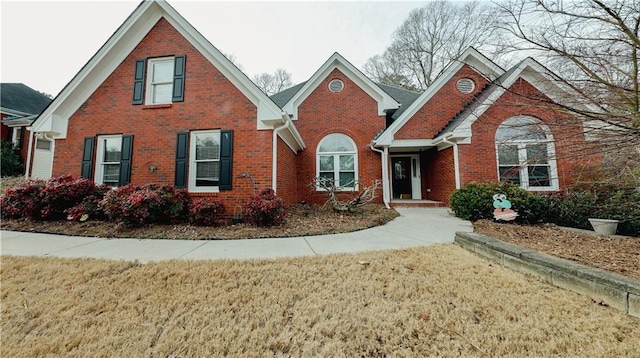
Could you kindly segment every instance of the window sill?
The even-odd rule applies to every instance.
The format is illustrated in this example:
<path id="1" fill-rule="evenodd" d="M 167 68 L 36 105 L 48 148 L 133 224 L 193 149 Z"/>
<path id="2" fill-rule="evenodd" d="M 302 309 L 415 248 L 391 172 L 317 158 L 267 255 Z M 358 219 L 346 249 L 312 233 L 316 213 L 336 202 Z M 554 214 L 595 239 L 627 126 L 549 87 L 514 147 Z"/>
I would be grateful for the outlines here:
<path id="1" fill-rule="evenodd" d="M 167 108 L 171 108 L 173 104 L 169 103 L 165 103 L 167 104 L 156 104 L 144 105 L 143 104 L 142 109 L 152 109 Z"/>

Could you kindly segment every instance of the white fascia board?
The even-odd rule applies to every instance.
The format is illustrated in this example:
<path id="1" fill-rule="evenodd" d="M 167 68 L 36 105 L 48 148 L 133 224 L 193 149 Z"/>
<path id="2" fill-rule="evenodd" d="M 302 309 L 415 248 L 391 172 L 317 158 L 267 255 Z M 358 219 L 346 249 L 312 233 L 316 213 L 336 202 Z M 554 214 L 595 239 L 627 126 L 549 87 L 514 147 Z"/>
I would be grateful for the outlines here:
<path id="1" fill-rule="evenodd" d="M 0 113 L 5 114 L 11 116 L 28 116 L 33 115 L 32 113 L 28 113 L 15 110 L 3 107 L 0 107 Z"/>
<path id="2" fill-rule="evenodd" d="M 178 13 L 164 1 L 145 1 L 138 6 L 131 15 L 77 74 L 32 125 L 34 132 L 56 131 L 56 138 L 66 138 L 67 128 L 69 119 L 86 100 L 122 62 L 140 42 L 160 19 L 164 17 L 177 30 L 242 92 L 257 108 L 257 129 L 268 129 L 273 127 L 262 124 L 260 120 L 275 119 L 280 118 L 282 112 L 279 107 L 197 31 Z M 49 122 L 56 120 L 62 122 L 54 124 Z"/>
<path id="3" fill-rule="evenodd" d="M 223 54 L 203 36 L 174 9 L 163 1 L 158 2 L 168 15 L 166 19 L 175 28 L 202 54 L 242 93 L 257 107 L 257 129 L 273 129 L 273 125 L 265 122 L 269 122 L 281 118 L 282 110 L 240 70 Z"/>
<path id="4" fill-rule="evenodd" d="M 432 139 L 404 139 L 402 140 L 393 140 L 391 144 L 390 143 L 389 148 L 394 148 L 401 147 L 405 148 L 414 147 L 430 147 L 434 146 L 434 140 Z"/>
<path id="5" fill-rule="evenodd" d="M 385 115 L 388 109 L 395 109 L 399 108 L 400 104 L 363 74 L 343 57 L 338 53 L 334 53 L 314 74 L 296 94 L 284 105 L 283 109 L 287 112 L 292 114 L 294 119 L 298 119 L 298 107 L 318 86 L 335 68 L 339 70 L 377 102 L 378 106 L 378 115 Z"/>
<path id="6" fill-rule="evenodd" d="M 153 6 L 156 2 L 143 2 L 87 63 L 63 89 L 48 107 L 41 113 L 32 126 L 33 132 L 50 132 L 56 126 L 57 138 L 66 138 L 68 120 L 73 114 L 119 65 L 123 59 L 127 56 L 144 37 L 156 22 L 160 19 L 161 13 L 160 8 Z M 53 124 L 53 120 L 63 122 Z"/>
<path id="7" fill-rule="evenodd" d="M 376 141 L 376 145 L 389 145 L 393 140 L 395 133 L 411 119 L 435 94 L 439 92 L 442 88 L 464 65 L 468 65 L 477 72 L 490 80 L 497 78 L 505 72 L 501 67 L 491 61 L 472 47 L 469 47 L 458 59 L 449 64 L 440 76 L 430 85 L 424 93 L 406 109 L 399 118 L 394 121 Z"/>

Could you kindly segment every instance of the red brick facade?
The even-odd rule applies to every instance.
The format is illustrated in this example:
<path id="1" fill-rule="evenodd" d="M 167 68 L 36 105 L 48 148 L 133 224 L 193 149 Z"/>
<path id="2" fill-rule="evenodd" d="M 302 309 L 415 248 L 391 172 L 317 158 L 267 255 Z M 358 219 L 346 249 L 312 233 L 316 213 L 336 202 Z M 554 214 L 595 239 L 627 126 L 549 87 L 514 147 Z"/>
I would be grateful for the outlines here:
<path id="1" fill-rule="evenodd" d="M 69 119 L 67 137 L 55 141 L 53 175 L 71 174 L 80 176 L 85 138 L 111 134 L 133 135 L 133 143 L 130 182 L 135 184 L 156 183 L 173 185 L 175 181 L 177 138 L 178 133 L 209 129 L 233 130 L 233 189 L 217 193 L 193 195 L 212 195 L 226 200 L 229 211 L 244 204 L 255 189 L 275 186 L 279 196 L 289 203 L 303 201 L 321 203 L 326 200 L 326 194 L 311 185 L 317 174 L 317 152 L 320 141 L 330 134 L 342 133 L 353 140 L 357 149 L 357 175 L 361 188 L 383 178 L 380 153 L 371 149 L 372 140 L 386 129 L 387 117 L 379 114 L 380 102 L 394 108 L 394 100 L 374 84 L 359 74 L 339 55 L 332 56 L 332 61 L 338 61 L 337 66 L 321 68 L 327 75 L 301 87 L 312 92 L 302 98 L 294 97 L 297 115 L 291 135 L 296 138 L 296 129 L 307 148 L 296 153 L 278 137 L 276 183 L 272 183 L 273 169 L 273 130 L 258 130 L 258 108 L 233 82 L 237 77 L 228 78 L 206 58 L 165 19 L 161 19 L 132 51 Z M 495 141 L 496 128 L 506 119 L 524 115 L 538 118 L 549 127 L 555 141 L 560 189 L 572 180 L 572 173 L 585 162 L 600 158 L 591 151 L 585 154 L 584 149 L 594 149 L 584 139 L 581 123 L 530 97 L 547 98 L 521 78 L 471 125 L 471 143 L 438 150 L 432 143 L 461 111 L 479 99 L 489 83 L 487 78 L 468 65 L 464 65 L 410 118 L 403 118 L 396 132 L 389 134 L 393 140 L 419 140 L 400 143 L 396 148 L 387 143 L 390 154 L 420 154 L 421 198 L 447 203 L 450 194 L 456 189 L 456 159 L 462 183 L 498 180 Z M 186 54 L 184 101 L 154 106 L 132 104 L 135 65 L 137 60 Z M 474 89 L 466 95 L 456 88 L 460 78 L 470 78 L 474 83 Z M 344 89 L 333 93 L 328 84 L 335 79 L 342 80 Z M 373 98 L 360 86 L 364 82 L 385 99 Z M 256 96 L 274 104 L 260 92 Z M 377 201 L 382 202 L 381 191 Z"/>
<path id="2" fill-rule="evenodd" d="M 482 75 L 465 64 L 451 79 L 446 82 L 438 93 L 437 93 L 415 113 L 412 117 L 395 135 L 395 139 L 403 139 L 434 138 L 448 123 L 458 113 L 489 83 Z M 468 94 L 464 94 L 456 89 L 457 81 L 462 78 L 468 78 L 474 81 L 474 90 Z"/>
<path id="3" fill-rule="evenodd" d="M 298 199 L 310 202 L 322 203 L 326 200 L 323 192 L 319 192 L 309 187 L 316 175 L 316 155 L 319 142 L 326 136 L 333 133 L 341 133 L 350 137 L 355 143 L 357 147 L 358 174 L 360 185 L 369 186 L 374 179 L 381 179 L 381 159 L 379 154 L 371 150 L 370 144 L 376 134 L 385 128 L 385 117 L 378 115 L 378 106 L 375 100 L 338 69 L 334 69 L 315 89 L 298 108 L 298 119 L 295 124 L 305 142 L 307 149 L 297 155 Z M 328 87 L 329 82 L 334 79 L 340 79 L 344 84 L 344 91 L 336 93 L 331 92 Z"/>
<path id="4" fill-rule="evenodd" d="M 257 182 L 260 188 L 271 186 L 272 131 L 256 131 L 256 106 L 251 102 L 215 67 L 165 20 L 161 19 L 141 42 L 87 100 L 70 119 L 67 138 L 56 142 L 53 175 L 72 174 L 80 176 L 84 138 L 104 134 L 132 134 L 134 138 L 131 177 L 131 183 L 138 184 L 150 182 L 174 185 L 174 180 L 177 133 L 196 130 L 219 129 L 234 131 L 233 178 L 234 189 L 216 194 L 231 203 L 244 198 L 244 186 L 248 180 L 236 177 L 243 173 L 250 174 Z M 178 54 L 186 54 L 185 101 L 159 106 L 132 105 L 133 77 L 136 60 Z M 153 172 L 149 169 L 153 164 L 157 169 Z"/>
<path id="5" fill-rule="evenodd" d="M 530 116 L 538 119 L 548 126 L 554 139 L 560 191 L 573 180 L 572 175 L 577 168 L 590 162 L 602 160 L 594 144 L 585 141 L 581 122 L 563 112 L 558 108 L 546 104 L 549 99 L 524 80 L 520 79 L 506 92 L 482 115 L 472 125 L 472 143 L 459 145 L 459 153 L 461 180 L 462 184 L 473 182 L 495 182 L 499 180 L 498 175 L 495 139 L 496 130 L 501 123 L 510 118 L 518 116 Z"/>

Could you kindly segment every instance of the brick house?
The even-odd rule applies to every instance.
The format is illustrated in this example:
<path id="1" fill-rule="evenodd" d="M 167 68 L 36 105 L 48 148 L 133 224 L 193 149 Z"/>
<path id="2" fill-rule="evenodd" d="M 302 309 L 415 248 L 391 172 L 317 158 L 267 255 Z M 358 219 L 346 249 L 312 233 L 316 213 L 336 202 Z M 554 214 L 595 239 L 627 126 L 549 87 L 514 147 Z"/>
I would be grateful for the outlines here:
<path id="1" fill-rule="evenodd" d="M 32 125 L 32 138 L 51 143 L 47 152 L 35 145 L 28 168 L 28 175 L 45 177 L 72 174 L 113 186 L 126 184 L 161 183 L 187 189 L 194 196 L 217 196 L 231 203 L 246 201 L 253 187 L 250 177 L 261 187 L 271 187 L 289 204 L 300 201 L 323 202 L 324 193 L 311 185 L 314 177 L 334 178 L 348 193 L 376 180 L 383 181 L 379 200 L 387 205 L 405 202 L 445 202 L 452 191 L 467 182 L 511 180 L 530 190 L 561 191 L 580 162 L 567 155 L 569 147 L 587 145 L 581 125 L 563 115 L 552 105 L 539 105 L 538 99 L 558 100 L 569 92 L 559 87 L 549 87 L 553 83 L 542 66 L 529 58 L 507 72 L 471 48 L 453 62 L 426 92 L 418 93 L 375 83 L 336 52 L 306 81 L 269 98 L 165 1 L 144 1 L 71 81 Z"/>
<path id="2" fill-rule="evenodd" d="M 0 86 L 0 137 L 2 141 L 11 141 L 15 147 L 19 149 L 19 153 L 23 163 L 25 163 L 28 151 L 26 137 L 26 129 L 35 119 L 50 103 L 51 99 L 45 95 L 21 83 L 2 83 Z"/>

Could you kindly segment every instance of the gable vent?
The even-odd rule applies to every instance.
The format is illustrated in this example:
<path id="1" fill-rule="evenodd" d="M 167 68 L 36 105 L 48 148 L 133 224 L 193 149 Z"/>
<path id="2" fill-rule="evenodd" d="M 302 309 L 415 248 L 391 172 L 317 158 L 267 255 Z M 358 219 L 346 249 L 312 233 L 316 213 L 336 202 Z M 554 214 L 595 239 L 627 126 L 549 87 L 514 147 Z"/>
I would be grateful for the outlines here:
<path id="1" fill-rule="evenodd" d="M 463 78 L 457 81 L 456 88 L 462 93 L 467 94 L 472 93 L 475 88 L 475 86 L 474 81 L 468 78 Z"/>
<path id="2" fill-rule="evenodd" d="M 333 79 L 335 80 L 330 81 L 329 86 L 329 90 L 332 92 L 336 93 L 341 92 L 344 88 L 344 84 L 341 80 L 337 79 Z"/>

